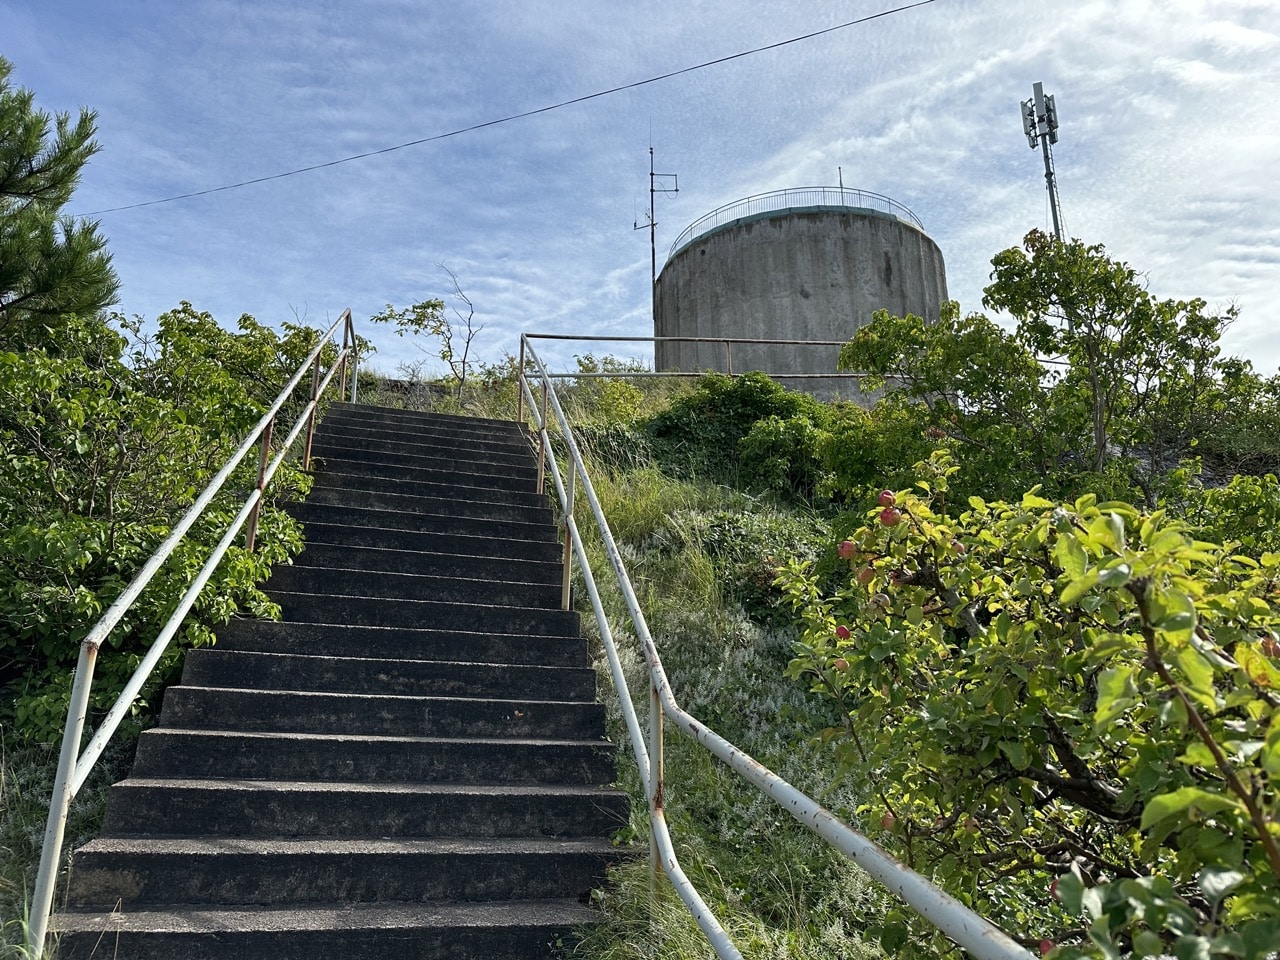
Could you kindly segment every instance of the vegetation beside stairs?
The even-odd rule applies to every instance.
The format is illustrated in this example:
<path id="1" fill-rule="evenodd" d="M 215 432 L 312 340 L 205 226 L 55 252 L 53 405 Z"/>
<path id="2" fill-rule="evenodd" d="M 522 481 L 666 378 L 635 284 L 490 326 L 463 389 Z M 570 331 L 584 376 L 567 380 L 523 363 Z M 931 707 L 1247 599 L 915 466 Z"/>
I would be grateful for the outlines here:
<path id="1" fill-rule="evenodd" d="M 218 645 L 189 652 L 181 684 L 166 691 L 159 726 L 142 734 L 131 776 L 112 788 L 101 835 L 75 852 L 66 907 L 54 919 L 59 958 L 528 957 L 554 957 L 575 926 L 591 918 L 587 895 L 626 853 L 610 841 L 628 819 L 628 796 L 612 788 L 614 758 L 577 614 L 560 610 L 560 551 L 550 509 L 535 489 L 536 467 L 522 429 L 515 423 L 336 404 L 321 424 L 313 450 L 321 460 L 311 498 L 289 509 L 305 525 L 307 546 L 294 565 L 275 570 L 266 590 L 284 613 L 281 622 L 237 620 L 218 630 Z"/>

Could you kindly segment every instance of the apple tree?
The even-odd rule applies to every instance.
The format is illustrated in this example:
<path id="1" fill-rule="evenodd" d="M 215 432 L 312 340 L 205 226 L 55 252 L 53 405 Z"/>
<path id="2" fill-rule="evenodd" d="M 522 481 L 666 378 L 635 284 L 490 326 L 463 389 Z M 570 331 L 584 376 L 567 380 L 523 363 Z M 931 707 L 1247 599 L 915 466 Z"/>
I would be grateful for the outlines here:
<path id="1" fill-rule="evenodd" d="M 898 855 L 1032 946 L 1057 947 L 1059 956 L 1268 957 L 1280 939 L 1280 800 L 1273 779 L 1280 770 L 1280 553 L 1241 553 L 1235 544 L 1202 543 L 1181 520 L 1088 495 L 1058 504 L 1032 490 L 1017 500 L 948 502 L 954 464 L 941 452 L 922 465 L 914 488 L 884 492 L 864 525 L 837 549 L 848 571 L 829 587 L 803 564 L 793 563 L 780 578 L 803 630 L 788 673 L 837 705 L 842 723 L 819 734 L 834 747 L 844 774 L 864 786 L 866 800 L 852 815 Z M 922 932 L 908 916 L 893 912 L 881 921 L 882 940 L 891 948 Z"/>

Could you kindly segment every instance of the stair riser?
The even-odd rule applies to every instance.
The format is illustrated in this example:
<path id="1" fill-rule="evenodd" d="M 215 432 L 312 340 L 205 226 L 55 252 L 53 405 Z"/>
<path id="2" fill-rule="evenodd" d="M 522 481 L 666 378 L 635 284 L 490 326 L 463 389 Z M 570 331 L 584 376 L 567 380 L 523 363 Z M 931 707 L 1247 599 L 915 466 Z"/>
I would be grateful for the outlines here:
<path id="1" fill-rule="evenodd" d="M 337 901 L 361 902 L 392 901 L 539 899 L 581 896 L 604 881 L 607 859 L 599 855 L 567 853 L 553 854 L 369 854 L 285 853 L 274 855 L 223 853 L 212 855 L 142 854 L 99 855 L 85 848 L 76 855 L 76 878 L 69 901 L 72 906 L 120 901 L 126 911 L 131 904 L 200 903 L 235 904 L 274 904 Z"/>
<path id="2" fill-rule="evenodd" d="M 383 493 L 404 496 L 481 503 L 487 506 L 547 508 L 547 500 L 544 495 L 536 493 L 531 487 L 520 490 L 503 490 L 472 485 L 463 477 L 441 481 L 419 481 L 396 477 L 379 477 L 347 473 L 337 467 L 326 466 L 315 474 L 315 484 L 319 487 L 373 493 Z"/>
<path id="3" fill-rule="evenodd" d="M 500 958 L 533 958 L 554 956 L 551 945 L 574 941 L 571 927 L 537 926 L 476 926 L 346 930 L 339 927 L 329 930 L 230 932 L 181 934 L 118 931 L 119 924 L 103 923 L 107 932 L 62 932 L 58 939 L 58 960 L 101 960 L 118 957 L 133 960 L 340 960 L 494 960 Z"/>
<path id="4" fill-rule="evenodd" d="M 380 406 L 372 406 L 339 401 L 329 405 L 326 417 L 351 417 L 381 420 L 398 423 L 415 423 L 442 426 L 446 428 L 479 431 L 486 433 L 509 431 L 518 433 L 524 429 L 521 423 L 503 418 L 491 418 Z"/>
<path id="5" fill-rule="evenodd" d="M 490 743 L 463 740 L 426 743 L 398 740 L 337 740 L 326 738 L 292 738 L 229 734 L 203 735 L 158 729 L 141 735 L 133 775 L 139 777 L 229 778 L 345 782 L 423 783 L 562 784 L 595 785 L 610 782 L 615 775 L 615 749 L 602 744 Z"/>
<path id="6" fill-rule="evenodd" d="M 467 478 L 464 482 L 477 486 L 501 486 L 503 480 L 509 478 L 520 483 L 519 489 L 533 489 L 537 474 L 536 461 L 531 458 L 525 463 L 511 462 L 502 463 L 460 462 L 455 457 L 439 451 L 422 453 L 386 449 L 376 444 L 350 445 L 341 437 L 327 439 L 318 438 L 313 448 L 313 456 L 320 459 L 319 468 L 324 468 L 330 461 L 357 464 L 371 470 L 409 468 Z"/>
<path id="7" fill-rule="evenodd" d="M 319 426 L 330 429 L 369 428 L 389 429 L 414 433 L 420 432 L 484 440 L 490 442 L 515 442 L 524 440 L 529 434 L 522 426 L 512 421 L 459 417 L 450 419 L 440 415 L 397 411 L 377 412 L 371 415 L 366 411 L 333 410 L 323 418 Z"/>
<path id="8" fill-rule="evenodd" d="M 561 603 L 560 584 L 507 582 L 382 572 L 374 572 L 305 566 L 275 567 L 264 589 L 363 598 L 469 603 L 506 607 L 527 607 L 558 611 Z"/>
<path id="9" fill-rule="evenodd" d="M 563 568 L 555 550 L 541 549 L 539 560 L 505 555 L 515 545 L 511 542 L 476 540 L 461 545 L 489 553 L 473 556 L 458 552 L 447 552 L 441 545 L 423 541 L 421 550 L 384 548 L 367 548 L 349 543 L 343 544 L 316 542 L 317 532 L 314 525 L 306 529 L 308 543 L 294 565 L 315 568 L 334 568 L 447 577 L 559 585 L 563 576 Z M 441 549 L 441 552 L 427 552 L 428 547 Z"/>
<path id="10" fill-rule="evenodd" d="M 127 782 L 112 788 L 103 829 L 109 835 L 287 838 L 373 836 L 387 838 L 607 837 L 623 826 L 627 817 L 625 797 L 597 796 L 586 802 L 581 795 L 558 796 L 424 795 L 417 793 L 398 793 L 238 790 L 130 786 Z"/>
<path id="11" fill-rule="evenodd" d="M 417 513 L 398 513 L 392 510 L 356 506 L 344 503 L 324 504 L 310 500 L 305 503 L 287 505 L 286 511 L 305 525 L 314 521 L 334 525 L 348 525 L 358 528 L 368 527 L 383 530 L 396 530 L 443 537 L 456 536 L 490 539 L 508 539 L 539 543 L 556 543 L 556 529 L 545 524 Z"/>
<path id="12" fill-rule="evenodd" d="M 589 668 L 566 669 L 532 668 L 499 663 L 444 663 L 408 660 L 404 661 L 306 656 L 264 656 L 212 648 L 192 649 L 185 659 L 182 684 L 193 686 L 387 695 L 494 698 L 499 699 L 595 700 L 595 673 Z"/>
<path id="13" fill-rule="evenodd" d="M 585 739 L 603 738 L 604 707 L 594 703 L 522 702 L 451 699 L 367 697 L 210 689 L 178 686 L 165 693 L 161 722 L 167 726 L 238 731 L 320 733 L 339 731 L 355 735 Z"/>
<path id="14" fill-rule="evenodd" d="M 306 623 L 322 623 L 364 626 L 421 628 L 440 630 L 464 630 L 469 632 L 553 636 L 572 635 L 578 628 L 577 614 L 571 611 L 410 600 L 371 600 L 364 598 L 295 593 L 270 589 L 267 593 L 280 604 L 284 620 Z"/>
<path id="15" fill-rule="evenodd" d="M 509 468 L 501 474 L 489 475 L 441 467 L 419 466 L 411 462 L 399 463 L 381 458 L 377 461 L 365 458 L 342 458 L 331 453 L 323 459 L 322 471 L 381 480 L 453 485 L 486 492 L 503 491 L 531 494 L 535 492 L 536 469 Z M 495 494 L 486 499 L 498 499 Z"/>
<path id="16" fill-rule="evenodd" d="M 443 630 L 363 627 L 334 624 L 289 623 L 266 621 L 234 620 L 217 628 L 218 649 L 333 656 L 356 656 L 393 659 L 402 657 L 446 661 L 527 664 L 554 666 L 579 666 L 585 662 L 586 648 L 584 639 L 569 633 L 536 637 Z"/>
<path id="17" fill-rule="evenodd" d="M 444 449 L 456 449 L 486 454 L 491 453 L 519 456 L 526 455 L 531 448 L 529 442 L 515 432 L 502 437 L 483 432 L 450 430 L 437 427 L 418 427 L 389 423 L 357 422 L 349 420 L 342 422 L 326 419 L 316 433 L 326 438 L 342 438 L 355 437 L 376 440 L 389 448 L 409 444 L 438 447 Z"/>
<path id="18" fill-rule="evenodd" d="M 354 489 L 328 485 L 322 475 L 313 488 L 307 502 L 316 505 L 332 505 L 445 517 L 476 519 L 489 522 L 500 521 L 548 526 L 552 523 L 551 510 L 546 507 L 529 507 L 496 503 L 452 499 L 445 497 L 418 496 Z"/>
<path id="19" fill-rule="evenodd" d="M 434 443 L 429 440 L 421 441 L 411 437 L 393 438 L 363 433 L 323 434 L 318 434 L 312 451 L 323 458 L 324 451 L 332 445 L 347 450 L 361 450 L 376 454 L 383 452 L 448 461 L 462 469 L 485 473 L 496 473 L 495 466 L 505 466 L 527 469 L 537 466 L 532 448 L 513 446 L 494 449 L 476 448 L 464 442 L 454 443 Z"/>

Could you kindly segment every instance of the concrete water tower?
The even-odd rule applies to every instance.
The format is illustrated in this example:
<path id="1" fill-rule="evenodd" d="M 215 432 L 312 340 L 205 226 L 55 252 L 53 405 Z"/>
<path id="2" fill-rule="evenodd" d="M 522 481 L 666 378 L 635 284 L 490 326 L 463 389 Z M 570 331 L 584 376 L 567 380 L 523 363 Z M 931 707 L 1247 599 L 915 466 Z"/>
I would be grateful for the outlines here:
<path id="1" fill-rule="evenodd" d="M 722 206 L 691 224 L 676 240 L 655 285 L 654 314 L 655 336 L 846 341 L 881 308 L 898 315 L 912 313 L 935 321 L 947 296 L 943 256 L 909 209 L 880 194 L 843 187 L 808 187 L 775 191 Z M 774 345 L 658 343 L 654 356 L 657 370 L 740 372 L 763 370 L 790 387 L 823 396 L 858 397 L 853 381 L 788 379 L 785 374 L 835 373 L 839 346 L 809 347 Z"/>

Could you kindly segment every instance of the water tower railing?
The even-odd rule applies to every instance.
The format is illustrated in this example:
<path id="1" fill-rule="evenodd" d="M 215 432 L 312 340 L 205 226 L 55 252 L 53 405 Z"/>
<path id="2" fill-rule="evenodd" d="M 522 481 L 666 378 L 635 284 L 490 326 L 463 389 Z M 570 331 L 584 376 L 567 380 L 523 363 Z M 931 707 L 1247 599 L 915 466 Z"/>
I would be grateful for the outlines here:
<path id="1" fill-rule="evenodd" d="M 695 221 L 680 234 L 670 248 L 668 259 L 685 246 L 697 238 L 735 221 L 761 214 L 808 208 L 844 208 L 875 211 L 888 214 L 923 231 L 923 224 L 907 207 L 887 196 L 861 189 L 837 186 L 812 186 L 778 190 L 743 198 L 717 208 Z"/>

